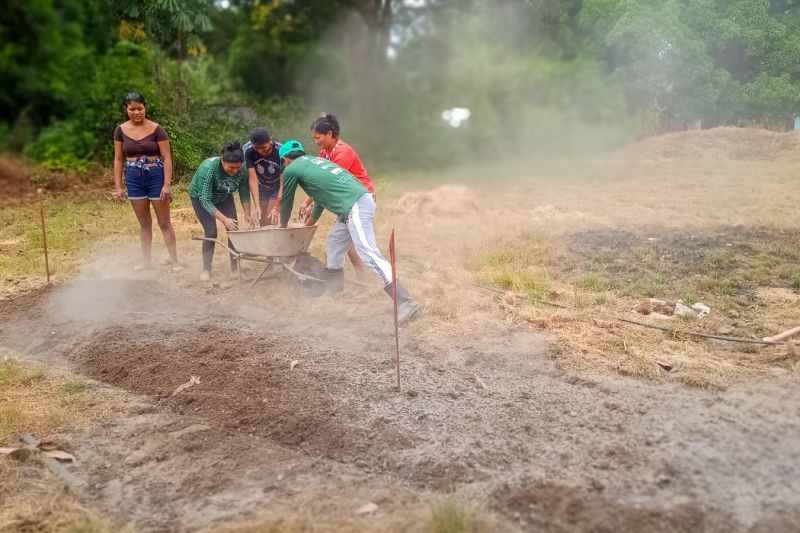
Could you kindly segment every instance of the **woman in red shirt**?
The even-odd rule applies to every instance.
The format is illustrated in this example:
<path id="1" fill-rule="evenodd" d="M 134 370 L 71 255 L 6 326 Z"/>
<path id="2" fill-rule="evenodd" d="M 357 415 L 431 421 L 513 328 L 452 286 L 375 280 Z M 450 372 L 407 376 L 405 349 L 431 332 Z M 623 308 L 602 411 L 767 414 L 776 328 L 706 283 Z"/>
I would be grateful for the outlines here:
<path id="1" fill-rule="evenodd" d="M 331 114 L 325 114 L 313 123 L 311 129 L 312 138 L 320 149 L 319 157 L 329 160 L 343 168 L 355 176 L 373 196 L 376 201 L 374 185 L 355 150 L 351 146 L 340 139 L 340 127 L 337 117 Z M 356 252 L 355 248 L 351 247 L 348 251 L 348 257 L 360 276 L 366 272 L 366 268 Z M 310 213 L 312 199 L 308 198 L 300 211 L 301 218 L 305 218 L 306 213 Z"/>

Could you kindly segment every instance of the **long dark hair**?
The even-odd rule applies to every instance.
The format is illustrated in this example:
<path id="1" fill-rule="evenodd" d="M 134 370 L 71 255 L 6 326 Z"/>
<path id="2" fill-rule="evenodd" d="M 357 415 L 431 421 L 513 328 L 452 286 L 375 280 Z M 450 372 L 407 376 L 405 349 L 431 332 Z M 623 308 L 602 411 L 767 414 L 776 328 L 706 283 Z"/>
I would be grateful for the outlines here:
<path id="1" fill-rule="evenodd" d="M 340 126 L 337 117 L 327 113 L 314 121 L 311 128 L 312 130 L 324 135 L 331 131 L 334 138 L 338 138 L 340 134 Z"/>

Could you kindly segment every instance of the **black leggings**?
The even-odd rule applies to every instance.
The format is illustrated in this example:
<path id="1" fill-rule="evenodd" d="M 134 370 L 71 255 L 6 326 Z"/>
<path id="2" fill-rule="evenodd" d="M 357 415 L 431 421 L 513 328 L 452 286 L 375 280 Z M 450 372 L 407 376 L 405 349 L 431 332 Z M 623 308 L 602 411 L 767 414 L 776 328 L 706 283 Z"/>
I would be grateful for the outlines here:
<path id="1" fill-rule="evenodd" d="M 205 238 L 217 239 L 217 220 L 213 215 L 209 214 L 201 204 L 199 198 L 191 197 L 191 202 L 195 212 L 203 228 Z M 214 204 L 221 213 L 230 218 L 238 221 L 233 195 L 229 194 L 223 201 Z M 203 269 L 210 272 L 216 243 L 214 242 L 205 240 L 202 246 Z M 230 258 L 231 266 L 231 270 L 235 272 L 238 268 L 238 264 L 235 256 L 231 255 Z M 235 250 L 231 243 L 230 239 L 228 239 L 228 248 Z"/>

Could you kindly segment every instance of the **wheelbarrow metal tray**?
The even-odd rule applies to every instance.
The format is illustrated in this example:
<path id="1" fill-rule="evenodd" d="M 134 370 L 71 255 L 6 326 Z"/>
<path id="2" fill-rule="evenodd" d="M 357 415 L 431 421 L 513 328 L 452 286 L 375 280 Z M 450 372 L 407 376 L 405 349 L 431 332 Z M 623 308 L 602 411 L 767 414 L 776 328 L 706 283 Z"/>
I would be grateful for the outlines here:
<path id="1" fill-rule="evenodd" d="M 306 252 L 313 238 L 317 225 L 307 226 L 300 224 L 291 224 L 286 228 L 281 228 L 274 226 L 267 226 L 251 230 L 228 231 L 228 236 L 235 249 L 240 253 L 254 256 L 271 257 L 294 257 Z"/>

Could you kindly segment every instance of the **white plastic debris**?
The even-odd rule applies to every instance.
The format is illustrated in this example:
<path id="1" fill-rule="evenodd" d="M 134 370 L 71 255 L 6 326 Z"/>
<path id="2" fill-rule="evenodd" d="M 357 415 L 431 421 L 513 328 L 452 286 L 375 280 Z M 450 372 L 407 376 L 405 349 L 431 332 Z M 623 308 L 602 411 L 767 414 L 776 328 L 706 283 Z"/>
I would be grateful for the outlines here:
<path id="1" fill-rule="evenodd" d="M 371 514 L 378 510 L 378 506 L 373 502 L 369 502 L 356 510 L 354 514 L 361 515 Z"/>

